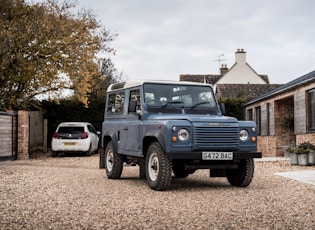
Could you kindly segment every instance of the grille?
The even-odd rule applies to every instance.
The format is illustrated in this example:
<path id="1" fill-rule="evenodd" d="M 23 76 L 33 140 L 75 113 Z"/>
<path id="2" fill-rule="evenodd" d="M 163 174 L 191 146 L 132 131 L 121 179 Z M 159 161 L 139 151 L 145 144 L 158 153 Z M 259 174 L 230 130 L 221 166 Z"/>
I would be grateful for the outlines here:
<path id="1" fill-rule="evenodd" d="M 226 126 L 214 127 L 204 126 L 200 126 L 198 127 L 194 127 L 194 149 L 196 150 L 200 149 L 215 150 L 219 151 L 226 150 L 232 151 L 238 149 L 239 139 L 239 130 L 238 126 L 236 127 Z"/>

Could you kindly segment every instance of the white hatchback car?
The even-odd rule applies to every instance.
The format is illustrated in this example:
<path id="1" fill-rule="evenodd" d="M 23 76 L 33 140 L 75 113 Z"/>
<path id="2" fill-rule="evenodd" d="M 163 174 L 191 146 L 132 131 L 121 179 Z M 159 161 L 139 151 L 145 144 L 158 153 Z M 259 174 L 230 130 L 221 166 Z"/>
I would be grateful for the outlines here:
<path id="1" fill-rule="evenodd" d="M 55 132 L 54 132 L 51 144 L 52 148 L 52 156 L 57 157 L 59 152 L 85 152 L 89 156 L 96 152 L 97 152 L 99 144 L 99 139 L 98 135 L 101 133 L 99 131 L 95 131 L 94 127 L 90 123 L 84 122 L 64 122 L 59 124 Z"/>

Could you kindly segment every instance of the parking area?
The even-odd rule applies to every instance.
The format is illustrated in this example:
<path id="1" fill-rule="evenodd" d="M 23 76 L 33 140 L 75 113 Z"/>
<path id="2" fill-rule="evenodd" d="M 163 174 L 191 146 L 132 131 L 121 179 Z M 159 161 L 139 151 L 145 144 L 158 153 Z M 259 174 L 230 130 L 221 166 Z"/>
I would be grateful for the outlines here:
<path id="1" fill-rule="evenodd" d="M 99 168 L 98 155 L 88 156 L 71 155 L 54 158 L 45 158 L 34 160 L 28 160 L 0 162 L 0 229 L 151 229 L 299 229 L 315 229 L 315 185 L 284 177 L 284 174 L 294 171 L 307 173 L 312 173 L 315 167 L 291 166 L 289 161 L 256 161 L 255 173 L 253 181 L 250 186 L 245 188 L 231 187 L 225 178 L 209 178 L 209 170 L 200 170 L 184 179 L 172 178 L 170 189 L 164 192 L 159 192 L 151 190 L 145 181 L 139 179 L 139 168 L 135 166 L 124 167 L 121 179 L 115 180 L 108 180 L 104 170 Z"/>

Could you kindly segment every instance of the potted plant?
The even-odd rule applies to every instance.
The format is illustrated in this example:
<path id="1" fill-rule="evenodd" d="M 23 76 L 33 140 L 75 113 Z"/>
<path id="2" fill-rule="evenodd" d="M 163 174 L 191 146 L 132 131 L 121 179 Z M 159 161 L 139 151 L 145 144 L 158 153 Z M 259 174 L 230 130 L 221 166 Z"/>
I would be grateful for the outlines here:
<path id="1" fill-rule="evenodd" d="M 302 142 L 304 143 L 299 144 L 296 149 L 296 152 L 298 156 L 298 164 L 302 166 L 305 166 L 309 164 L 308 158 L 308 154 L 310 150 L 309 151 L 309 146 L 307 142 Z"/>
<path id="2" fill-rule="evenodd" d="M 290 156 L 291 165 L 297 165 L 298 163 L 298 159 L 296 151 L 296 146 L 294 142 L 290 142 L 289 144 L 290 145 L 285 148 L 285 152 L 287 152 L 291 155 Z"/>
<path id="3" fill-rule="evenodd" d="M 315 145 L 313 145 L 313 144 L 309 142 L 305 142 L 304 144 L 306 145 L 309 151 L 308 154 L 308 161 L 309 165 L 315 165 Z"/>

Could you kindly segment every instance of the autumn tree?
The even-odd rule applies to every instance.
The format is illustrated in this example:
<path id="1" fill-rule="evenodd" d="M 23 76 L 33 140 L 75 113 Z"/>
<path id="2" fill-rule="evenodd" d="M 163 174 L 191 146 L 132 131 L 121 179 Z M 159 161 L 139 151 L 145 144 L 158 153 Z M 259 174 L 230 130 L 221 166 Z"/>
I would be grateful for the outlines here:
<path id="1" fill-rule="evenodd" d="M 76 3 L 71 1 L 65 1 L 61 3 L 54 0 L 49 0 L 38 3 L 28 3 L 23 0 L 0 0 L 0 110 L 22 108 L 27 106 L 29 102 L 37 96 L 44 93 L 49 94 L 60 94 L 63 89 L 73 89 L 76 98 L 86 105 L 88 104 L 88 94 L 91 92 L 97 78 L 103 78 L 98 66 L 97 57 L 98 53 L 110 53 L 114 51 L 107 45 L 114 38 L 96 19 L 90 10 L 82 10 L 75 13 Z"/>
<path id="2" fill-rule="evenodd" d="M 101 59 L 100 64 L 101 68 L 100 71 L 102 75 L 102 77 L 101 78 L 97 77 L 94 78 L 95 85 L 92 90 L 90 94 L 90 97 L 102 98 L 103 101 L 106 94 L 106 91 L 109 85 L 123 80 L 125 78 L 124 77 L 122 72 L 119 73 L 117 69 L 115 67 L 111 60 L 111 58 L 103 58 L 105 59 Z"/>

